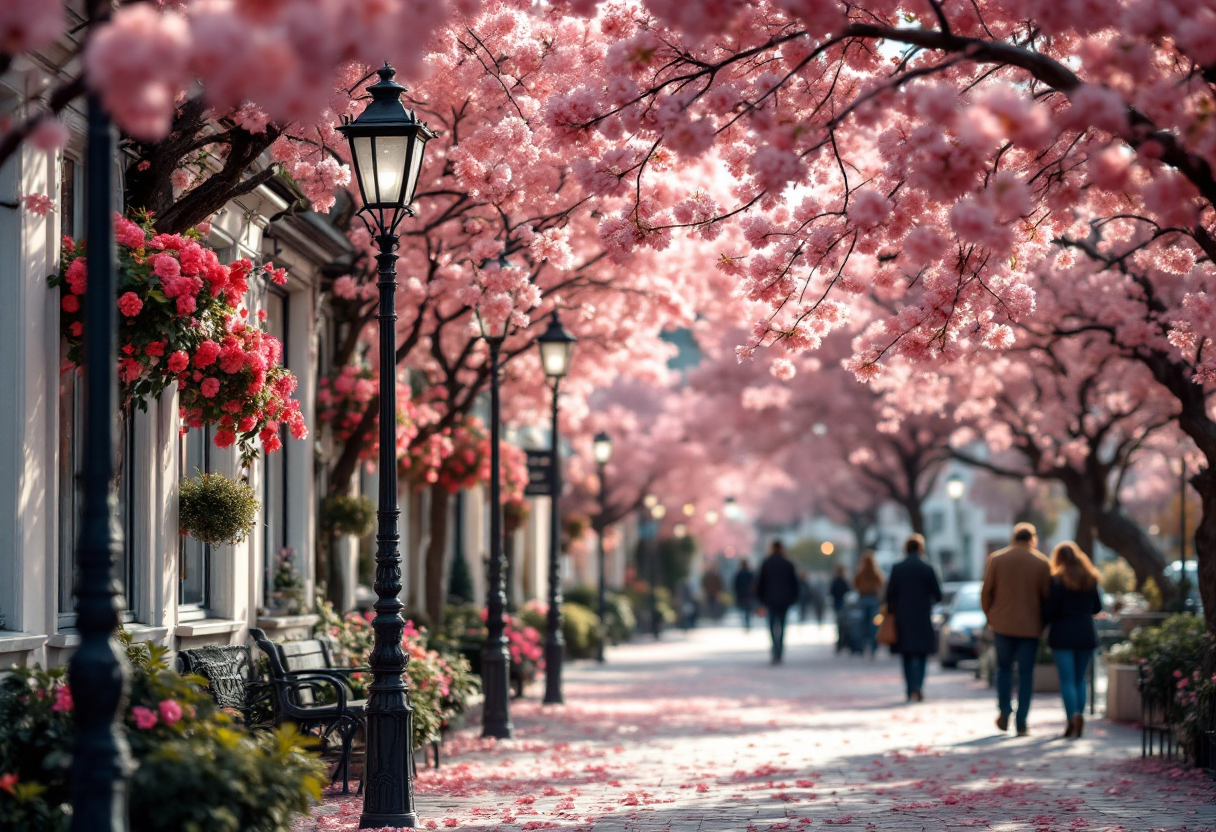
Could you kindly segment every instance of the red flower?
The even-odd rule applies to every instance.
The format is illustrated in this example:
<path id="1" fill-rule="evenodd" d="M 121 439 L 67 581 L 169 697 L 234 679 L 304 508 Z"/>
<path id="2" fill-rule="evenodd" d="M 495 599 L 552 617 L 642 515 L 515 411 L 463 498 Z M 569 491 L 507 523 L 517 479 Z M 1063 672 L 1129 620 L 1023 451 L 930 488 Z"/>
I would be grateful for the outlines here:
<path id="1" fill-rule="evenodd" d="M 201 369 L 209 366 L 214 363 L 220 352 L 220 345 L 208 338 L 200 344 L 195 354 L 194 361 L 195 366 Z"/>
<path id="2" fill-rule="evenodd" d="M 11 794 L 15 794 L 15 788 L 18 781 L 18 775 L 15 773 L 7 773 L 0 775 L 0 790 L 3 790 Z"/>
<path id="3" fill-rule="evenodd" d="M 188 366 L 189 362 L 189 358 L 186 352 L 182 350 L 177 350 L 169 356 L 167 364 L 169 371 L 175 373 L 182 373 Z"/>
<path id="4" fill-rule="evenodd" d="M 121 313 L 128 318 L 137 316 L 143 308 L 143 301 L 133 292 L 127 292 L 118 299 L 118 307 Z"/>
<path id="5" fill-rule="evenodd" d="M 218 379 L 213 377 L 208 377 L 202 383 L 200 389 L 203 396 L 209 399 L 214 398 L 219 391 L 220 387 L 220 383 Z"/>
<path id="6" fill-rule="evenodd" d="M 73 314 L 79 311 L 80 307 L 79 299 L 74 295 L 64 295 L 61 301 L 61 306 L 64 311 L 70 314 Z"/>
<path id="7" fill-rule="evenodd" d="M 166 345 L 164 341 L 155 341 L 148 344 L 144 349 L 145 354 L 149 356 L 160 357 L 164 355 L 164 350 Z"/>
<path id="8" fill-rule="evenodd" d="M 73 322 L 69 328 L 69 332 L 72 337 L 81 337 L 83 332 L 83 327 L 81 322 Z"/>
<path id="9" fill-rule="evenodd" d="M 217 431 L 214 437 L 214 442 L 217 447 L 222 449 L 227 448 L 234 444 L 237 439 L 236 433 L 230 429 L 222 429 Z"/>

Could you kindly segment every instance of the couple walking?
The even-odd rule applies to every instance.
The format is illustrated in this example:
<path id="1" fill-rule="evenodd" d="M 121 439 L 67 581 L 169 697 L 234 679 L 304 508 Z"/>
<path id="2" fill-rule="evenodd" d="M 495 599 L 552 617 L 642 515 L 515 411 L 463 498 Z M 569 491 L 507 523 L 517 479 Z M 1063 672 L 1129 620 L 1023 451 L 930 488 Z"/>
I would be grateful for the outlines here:
<path id="1" fill-rule="evenodd" d="M 1037 549 L 1037 531 L 1031 523 L 1016 524 L 1011 545 L 989 557 L 980 599 L 994 637 L 997 662 L 996 682 L 999 712 L 996 724 L 1001 731 L 1008 731 L 1012 708 L 1013 669 L 1017 666 L 1018 694 L 1015 728 L 1018 736 L 1026 736 L 1039 642 L 1045 626 L 1049 626 L 1048 643 L 1056 663 L 1067 720 L 1065 738 L 1080 738 L 1084 727 L 1083 712 L 1087 695 L 1087 673 L 1098 643 L 1093 616 L 1102 611 L 1098 571 L 1074 542 L 1057 544 L 1050 560 Z"/>

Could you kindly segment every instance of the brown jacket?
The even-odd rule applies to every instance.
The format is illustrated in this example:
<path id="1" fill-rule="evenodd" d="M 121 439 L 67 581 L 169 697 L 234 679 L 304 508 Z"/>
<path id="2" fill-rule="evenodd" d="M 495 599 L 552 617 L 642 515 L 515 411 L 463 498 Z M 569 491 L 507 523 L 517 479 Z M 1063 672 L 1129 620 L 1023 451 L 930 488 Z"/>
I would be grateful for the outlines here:
<path id="1" fill-rule="evenodd" d="M 1006 636 L 1039 638 L 1043 631 L 1041 608 L 1049 593 L 1051 578 L 1050 562 L 1042 553 L 1022 543 L 1014 544 L 991 555 L 988 561 L 981 593 L 982 608 L 993 631 Z"/>

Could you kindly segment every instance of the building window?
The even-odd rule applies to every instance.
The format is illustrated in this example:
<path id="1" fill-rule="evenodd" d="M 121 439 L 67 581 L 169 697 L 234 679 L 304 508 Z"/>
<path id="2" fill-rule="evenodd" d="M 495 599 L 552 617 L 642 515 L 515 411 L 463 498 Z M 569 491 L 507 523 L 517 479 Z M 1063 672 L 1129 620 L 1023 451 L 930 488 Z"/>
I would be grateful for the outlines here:
<path id="1" fill-rule="evenodd" d="M 179 546 L 179 620 L 205 619 L 211 600 L 211 579 L 212 547 L 183 534 Z M 179 468 L 183 478 L 211 473 L 211 456 L 212 438 L 210 425 L 199 429 L 191 429 L 179 442 Z"/>
<path id="2" fill-rule="evenodd" d="M 928 514 L 926 518 L 926 526 L 928 534 L 933 535 L 943 534 L 945 525 L 945 517 L 943 513 L 934 511 Z"/>
<path id="3" fill-rule="evenodd" d="M 71 629 L 76 625 L 74 590 L 77 578 L 77 544 L 82 527 L 84 436 L 83 378 L 78 371 L 61 372 L 59 379 L 58 482 L 58 624 L 60 629 Z M 125 600 L 123 622 L 136 620 L 134 608 L 137 542 L 134 538 L 135 473 L 134 452 L 136 435 L 135 412 L 131 407 L 122 421 L 119 438 L 117 492 L 119 517 L 122 536 L 122 558 L 114 572 Z M 67 346 L 65 340 L 61 344 L 61 357 L 66 358 Z"/>

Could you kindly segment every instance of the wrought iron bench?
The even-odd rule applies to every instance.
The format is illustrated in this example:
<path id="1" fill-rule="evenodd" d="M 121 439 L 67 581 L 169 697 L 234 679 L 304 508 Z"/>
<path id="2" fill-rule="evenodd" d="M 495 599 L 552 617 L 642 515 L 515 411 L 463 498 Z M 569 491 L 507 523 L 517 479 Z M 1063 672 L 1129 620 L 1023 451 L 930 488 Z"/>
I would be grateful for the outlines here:
<path id="1" fill-rule="evenodd" d="M 251 628 L 250 635 L 268 659 L 270 684 L 274 692 L 274 723 L 292 722 L 303 731 L 316 734 L 324 743 L 336 734 L 341 743 L 341 756 L 332 778 L 335 783 L 341 772 L 344 793 L 349 793 L 350 766 L 354 736 L 363 725 L 366 700 L 354 700 L 345 677 L 351 672 L 366 672 L 365 668 L 331 668 L 329 648 L 317 640 L 281 643 L 272 642 L 261 629 Z"/>
<path id="2" fill-rule="evenodd" d="M 262 717 L 269 712 L 271 704 L 270 685 L 257 678 L 249 647 L 242 645 L 207 645 L 182 651 L 177 655 L 182 675 L 196 675 L 206 680 L 208 693 L 219 708 L 237 712 L 247 727 L 264 727 L 267 721 Z"/>

